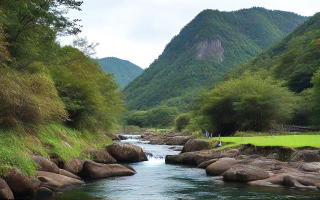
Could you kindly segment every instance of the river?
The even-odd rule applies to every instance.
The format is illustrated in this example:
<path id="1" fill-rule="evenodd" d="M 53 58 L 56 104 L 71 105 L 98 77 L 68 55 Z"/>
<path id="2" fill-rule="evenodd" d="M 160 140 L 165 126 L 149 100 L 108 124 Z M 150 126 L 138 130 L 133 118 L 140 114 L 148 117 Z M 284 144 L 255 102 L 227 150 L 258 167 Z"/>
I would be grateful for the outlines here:
<path id="1" fill-rule="evenodd" d="M 205 170 L 192 167 L 177 165 L 171 165 L 165 164 L 164 156 L 168 154 L 177 154 L 180 152 L 169 150 L 173 146 L 159 145 L 151 145 L 143 143 L 136 139 L 126 141 L 141 146 L 145 152 L 151 153 L 153 156 L 149 156 L 149 161 L 129 164 L 138 172 L 133 176 L 108 178 L 94 181 L 87 181 L 85 185 L 79 188 L 71 188 L 49 200 L 136 200 L 148 199 L 153 200 L 197 199 L 201 200 L 216 199 L 220 200 L 239 199 L 247 200 L 252 199 L 270 200 L 279 199 L 320 199 L 320 192 L 316 191 L 301 191 L 284 188 L 279 188 L 255 186 L 251 186 L 241 183 L 225 183 L 220 178 L 216 177 L 207 176 Z"/>

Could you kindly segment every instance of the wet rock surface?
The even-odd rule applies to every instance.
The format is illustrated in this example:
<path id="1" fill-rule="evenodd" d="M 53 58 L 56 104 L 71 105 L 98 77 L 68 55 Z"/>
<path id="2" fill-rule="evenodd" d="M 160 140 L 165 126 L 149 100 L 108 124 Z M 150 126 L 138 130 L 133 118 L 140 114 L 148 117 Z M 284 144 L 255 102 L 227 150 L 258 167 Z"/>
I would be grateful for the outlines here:
<path id="1" fill-rule="evenodd" d="M 147 161 L 147 157 L 146 155 L 141 148 L 141 147 L 129 144 L 118 143 L 114 143 L 114 144 L 108 146 L 107 149 L 108 153 L 113 157 L 119 162 L 134 162 Z"/>

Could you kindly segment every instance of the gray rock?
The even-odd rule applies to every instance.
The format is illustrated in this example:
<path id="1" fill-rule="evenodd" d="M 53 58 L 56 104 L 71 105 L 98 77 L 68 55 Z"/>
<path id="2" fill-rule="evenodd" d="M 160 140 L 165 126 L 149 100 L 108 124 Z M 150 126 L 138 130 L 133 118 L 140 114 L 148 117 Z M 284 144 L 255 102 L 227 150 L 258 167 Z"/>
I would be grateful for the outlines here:
<path id="1" fill-rule="evenodd" d="M 237 165 L 232 167 L 228 170 L 222 175 L 224 180 L 227 181 L 236 181 L 247 182 L 252 181 L 265 179 L 269 178 L 269 173 L 266 171 L 256 166 L 246 165 Z"/>
<path id="2" fill-rule="evenodd" d="M 190 139 L 189 139 L 184 146 L 181 152 L 181 153 L 188 152 L 201 151 L 206 150 L 210 150 L 212 148 L 213 144 L 212 142 L 202 140 Z"/>
<path id="3" fill-rule="evenodd" d="M 234 165 L 238 163 L 238 161 L 233 158 L 222 158 L 217 161 L 209 165 L 206 169 L 206 173 L 210 175 L 216 176 L 221 175 L 228 170 Z"/>

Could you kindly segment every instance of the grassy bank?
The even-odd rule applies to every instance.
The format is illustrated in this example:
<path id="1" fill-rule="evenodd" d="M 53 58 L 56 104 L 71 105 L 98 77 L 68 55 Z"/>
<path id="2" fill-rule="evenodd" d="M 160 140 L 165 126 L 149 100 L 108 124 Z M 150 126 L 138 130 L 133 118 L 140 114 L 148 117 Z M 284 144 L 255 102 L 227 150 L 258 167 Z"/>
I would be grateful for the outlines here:
<path id="1" fill-rule="evenodd" d="M 96 148 L 100 149 L 112 143 L 111 139 L 102 133 L 98 134 L 91 134 L 88 132 L 81 132 L 64 126 L 59 124 L 52 124 L 50 125 L 41 126 L 31 133 L 27 133 L 23 130 L 10 130 L 4 131 L 0 130 L 0 169 L 2 173 L 8 168 L 13 167 L 18 169 L 24 173 L 30 176 L 34 175 L 37 169 L 37 165 L 33 160 L 31 155 L 36 154 L 41 155 L 48 158 L 53 155 L 58 156 L 61 160 L 66 161 L 74 157 L 77 158 L 90 159 L 90 155 L 83 153 L 83 150 L 89 148 Z"/>
<path id="2" fill-rule="evenodd" d="M 267 136 L 245 137 L 221 137 L 221 142 L 234 143 L 226 146 L 232 146 L 250 144 L 257 146 L 281 146 L 291 148 L 305 147 L 307 146 L 311 147 L 320 148 L 320 135 L 287 135 L 283 136 Z M 216 137 L 208 140 L 212 140 L 216 141 L 219 139 L 217 138 Z"/>

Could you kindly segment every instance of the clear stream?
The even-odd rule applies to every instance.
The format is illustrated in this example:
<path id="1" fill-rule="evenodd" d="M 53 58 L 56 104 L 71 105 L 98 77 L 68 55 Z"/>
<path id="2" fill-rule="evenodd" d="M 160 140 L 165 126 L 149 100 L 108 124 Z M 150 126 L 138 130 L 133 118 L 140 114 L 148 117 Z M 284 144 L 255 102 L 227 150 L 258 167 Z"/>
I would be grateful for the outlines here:
<path id="1" fill-rule="evenodd" d="M 139 200 L 148 199 L 152 200 L 196 199 L 202 200 L 215 199 L 219 200 L 240 199 L 248 200 L 251 199 L 272 200 L 277 199 L 295 199 L 299 200 L 304 199 L 320 199 L 320 191 L 303 191 L 293 190 L 286 188 L 279 188 L 255 186 L 250 186 L 240 183 L 226 183 L 216 177 L 211 177 L 206 175 L 205 170 L 196 168 L 178 165 L 171 165 L 165 164 L 164 156 L 170 154 L 178 154 L 179 152 L 173 151 L 168 148 L 173 146 L 159 145 L 150 145 L 142 143 L 137 139 L 134 139 L 126 141 L 141 146 L 145 152 L 151 153 L 153 156 L 149 157 L 149 161 L 129 164 L 138 172 L 134 176 L 109 178 L 95 181 L 88 181 L 84 186 L 76 188 L 71 188 L 58 195 L 48 200 L 133 200 L 137 199 Z"/>

